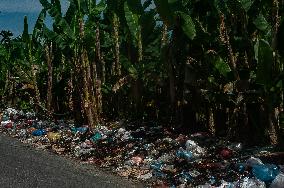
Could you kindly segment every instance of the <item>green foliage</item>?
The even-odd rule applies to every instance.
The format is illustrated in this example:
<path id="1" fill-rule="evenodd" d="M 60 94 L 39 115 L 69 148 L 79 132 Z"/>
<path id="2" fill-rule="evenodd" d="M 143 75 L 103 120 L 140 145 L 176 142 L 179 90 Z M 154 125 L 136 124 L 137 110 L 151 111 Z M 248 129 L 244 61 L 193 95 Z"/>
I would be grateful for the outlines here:
<path id="1" fill-rule="evenodd" d="M 164 22 L 168 25 L 172 25 L 174 21 L 173 13 L 168 2 L 164 0 L 154 0 L 154 1 L 157 11 Z"/>
<path id="2" fill-rule="evenodd" d="M 254 2 L 254 0 L 238 0 L 240 3 L 243 9 L 244 9 L 247 13 Z"/>
<path id="3" fill-rule="evenodd" d="M 132 12 L 136 14 L 140 14 L 139 15 L 143 14 L 144 10 L 140 0 L 127 0 L 127 5 L 128 3 L 129 8 L 131 11 Z"/>
<path id="4" fill-rule="evenodd" d="M 273 51 L 270 46 L 268 42 L 262 39 L 263 40 L 259 40 L 256 44 L 255 47 L 256 53 L 255 51 L 256 57 L 256 59 L 258 63 L 257 68 L 257 75 L 256 79 L 258 83 L 262 84 L 267 87 L 271 86 L 272 82 L 272 75 L 273 55 Z"/>
<path id="5" fill-rule="evenodd" d="M 190 38 L 192 41 L 195 38 L 196 34 L 195 26 L 190 16 L 182 12 L 180 12 L 180 16 L 182 20 L 182 22 L 181 26 L 186 36 Z"/>
<path id="6" fill-rule="evenodd" d="M 228 64 L 229 63 L 227 63 L 219 56 L 214 58 L 215 59 L 213 63 L 214 63 L 214 66 L 218 72 L 226 78 L 228 77 L 228 73 L 232 71 L 231 70 Z"/>
<path id="7" fill-rule="evenodd" d="M 230 109 L 224 116 L 229 117 L 231 129 L 242 125 L 245 118 L 250 122 L 263 122 L 248 118 L 263 116 L 259 111 L 257 116 L 254 109 L 243 110 L 242 106 L 249 106 L 253 104 L 277 107 L 284 103 L 281 98 L 283 90 L 283 70 L 284 48 L 282 43 L 284 36 L 283 2 L 279 2 L 279 9 L 269 1 L 247 0 L 152 0 L 141 1 L 137 0 L 69 0 L 69 7 L 64 15 L 59 0 L 39 0 L 43 8 L 39 15 L 31 36 L 28 30 L 28 18 L 24 17 L 24 30 L 22 36 L 13 39 L 10 32 L 1 31 L 0 60 L 0 95 L 7 94 L 4 84 L 9 73 L 13 76 L 18 76 L 29 83 L 33 76 L 31 70 L 33 65 L 37 65 L 36 80 L 39 86 L 40 92 L 45 97 L 47 86 L 47 68 L 45 54 L 45 44 L 52 44 L 54 58 L 52 62 L 54 66 L 54 101 L 61 97 L 59 104 L 66 105 L 69 99 L 60 95 L 76 96 L 71 90 L 74 85 L 70 85 L 70 81 L 77 81 L 82 84 L 82 73 L 90 72 L 86 80 L 92 80 L 91 84 L 87 86 L 96 92 L 103 91 L 102 102 L 104 109 L 102 113 L 129 117 L 134 114 L 147 114 L 146 109 L 150 109 L 148 103 L 158 115 L 180 123 L 182 109 L 188 104 L 196 117 L 203 122 L 194 122 L 200 124 L 209 121 L 206 112 L 212 109 L 216 120 L 219 110 Z M 51 16 L 53 23 L 53 29 L 48 28 L 45 24 L 46 16 Z M 274 19 L 276 12 L 282 20 Z M 99 82 L 103 82 L 101 88 L 96 88 Z M 253 114 L 246 117 L 238 118 L 245 114 Z M 76 69 L 80 70 L 74 75 Z M 23 103 L 23 108 L 28 105 Z M 56 108 L 61 105 L 55 104 Z M 149 6 L 153 3 L 154 7 Z"/>
<path id="8" fill-rule="evenodd" d="M 31 42 L 30 41 L 30 37 L 28 29 L 28 19 L 26 15 L 24 18 L 24 28 L 22 36 L 23 41 L 27 43 Z"/>
<path id="9" fill-rule="evenodd" d="M 265 18 L 262 14 L 259 14 L 256 19 L 255 19 L 253 23 L 254 23 L 254 24 L 257 28 L 258 29 L 262 31 L 267 31 L 267 30 L 269 26 L 269 25 Z"/>
<path id="10" fill-rule="evenodd" d="M 44 25 L 44 21 L 46 17 L 46 11 L 44 10 L 42 10 L 39 15 L 36 22 L 33 32 L 33 34 L 32 35 L 34 40 L 38 39 L 42 33 L 41 34 Z"/>
<path id="11" fill-rule="evenodd" d="M 139 17 L 138 15 L 134 13 L 130 10 L 127 2 L 125 2 L 124 6 L 125 16 L 127 23 L 128 27 L 133 38 L 134 39 L 136 39 L 133 41 L 137 41 L 138 39 L 138 33 L 140 29 L 139 21 Z"/>

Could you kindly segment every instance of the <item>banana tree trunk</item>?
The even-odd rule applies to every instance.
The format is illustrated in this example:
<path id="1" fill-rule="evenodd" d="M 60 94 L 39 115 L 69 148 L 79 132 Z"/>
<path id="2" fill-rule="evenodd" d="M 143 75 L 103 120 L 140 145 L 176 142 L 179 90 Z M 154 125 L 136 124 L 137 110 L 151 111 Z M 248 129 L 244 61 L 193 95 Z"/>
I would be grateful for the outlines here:
<path id="1" fill-rule="evenodd" d="M 84 111 L 84 107 L 83 102 L 84 104 L 84 98 L 82 92 L 82 81 L 83 83 L 82 72 L 81 64 L 76 56 L 72 60 L 74 64 L 74 69 L 71 71 L 72 75 L 71 79 L 72 79 L 73 90 L 72 91 L 72 105 L 73 113 L 75 121 L 75 124 L 79 125 L 83 123 L 84 122 L 83 117 Z"/>
<path id="2" fill-rule="evenodd" d="M 171 106 L 171 118 L 173 121 L 173 115 L 176 111 L 176 102 L 177 104 L 176 97 L 176 87 L 175 76 L 174 69 L 172 63 L 174 60 L 173 53 L 171 47 L 169 47 L 169 59 L 167 60 L 168 68 L 169 85 L 170 102 Z"/>
<path id="3" fill-rule="evenodd" d="M 83 84 L 84 102 L 85 114 L 86 114 L 88 121 L 88 125 L 89 123 L 90 127 L 94 128 L 98 122 L 98 118 L 96 105 L 94 103 L 94 97 L 92 89 L 92 82 L 90 65 L 88 60 L 87 53 L 84 49 L 84 51 L 81 57 L 82 57 L 81 61 L 83 64 Z"/>
<path id="4" fill-rule="evenodd" d="M 101 90 L 102 80 L 104 80 L 106 79 L 102 77 L 105 75 L 105 66 L 104 61 L 102 61 L 101 51 L 100 36 L 100 31 L 99 26 L 97 26 L 96 31 L 95 40 L 96 38 L 96 48 L 97 64 L 95 65 L 96 69 L 95 80 L 96 96 L 94 97 L 94 101 L 96 101 L 97 111 L 98 114 L 101 114 L 102 112 L 102 94 Z"/>
<path id="5" fill-rule="evenodd" d="M 11 71 L 7 70 L 6 75 L 5 84 L 3 92 L 2 103 L 3 104 L 5 104 L 5 102 L 8 102 L 6 101 L 8 97 L 7 98 L 7 93 L 10 81 L 10 72 Z"/>
<path id="6" fill-rule="evenodd" d="M 219 27 L 220 35 L 220 39 L 222 43 L 226 46 L 228 53 L 229 63 L 228 63 L 234 75 L 235 79 L 236 80 L 240 80 L 240 79 L 236 66 L 236 58 L 233 52 L 232 46 L 230 42 L 230 39 L 225 22 L 225 17 L 222 13 L 220 16 L 220 29 Z"/>
<path id="7" fill-rule="evenodd" d="M 141 104 L 142 96 L 142 80 L 138 75 L 138 78 L 134 80 L 132 88 L 132 93 L 134 100 L 135 109 L 136 117 L 140 117 L 142 114 Z M 139 28 L 139 30 L 137 34 L 137 53 L 138 55 L 134 62 L 138 64 L 139 64 L 142 62 L 143 58 L 143 50 L 142 41 L 141 28 Z"/>
<path id="8" fill-rule="evenodd" d="M 120 56 L 120 51 L 119 34 L 119 19 L 117 15 L 115 14 L 114 13 L 113 20 L 113 35 L 115 46 L 114 50 L 115 52 L 115 62 L 113 67 L 113 71 L 112 72 L 116 75 L 120 76 L 121 75 L 121 71 Z"/>
<path id="9" fill-rule="evenodd" d="M 92 77 L 91 72 L 91 66 L 89 61 L 87 52 L 83 45 L 80 48 L 79 53 L 80 51 L 80 57 L 79 62 L 80 60 L 79 70 L 81 71 L 83 80 L 83 87 L 82 85 L 83 90 L 82 99 L 84 111 L 87 118 L 88 124 L 91 128 L 93 128 L 97 125 L 98 121 L 98 117 L 96 101 L 93 90 L 93 86 L 94 80 L 93 82 L 94 77 Z M 82 20 L 83 19 L 79 19 L 80 36 L 82 40 L 84 36 L 84 24 Z"/>
<path id="10" fill-rule="evenodd" d="M 53 64 L 52 66 L 53 57 L 52 50 L 53 50 L 52 46 L 52 42 L 50 45 L 46 45 L 45 50 L 45 55 L 48 68 L 48 72 L 47 89 L 47 110 L 49 114 L 52 114 L 52 93 L 53 77 Z"/>
<path id="11" fill-rule="evenodd" d="M 171 119 L 173 119 L 173 114 L 176 110 L 175 109 L 176 100 L 175 79 L 174 72 L 173 68 L 172 63 L 174 60 L 173 53 L 173 49 L 172 51 L 171 46 L 167 47 L 168 41 L 168 36 L 167 32 L 168 32 L 167 26 L 164 22 L 162 30 L 161 49 L 161 57 L 162 61 L 166 63 L 166 65 L 165 63 L 167 69 L 169 81 L 169 89 L 170 103 L 171 109 L 170 107 Z"/>
<path id="12" fill-rule="evenodd" d="M 35 95 L 34 99 L 35 105 L 35 109 L 36 113 L 39 113 L 39 108 L 42 107 L 41 104 L 40 96 L 40 92 L 38 87 L 36 75 L 37 69 L 36 71 L 37 67 L 36 65 L 32 65 L 31 74 L 32 72 L 32 84 L 34 87 Z"/>
<path id="13" fill-rule="evenodd" d="M 102 51 L 101 57 L 102 71 L 102 75 L 101 82 L 103 85 L 106 81 L 106 65 L 104 57 L 104 53 Z"/>
<path id="14" fill-rule="evenodd" d="M 272 11 L 273 25 L 271 30 L 272 34 L 272 49 L 274 49 L 275 51 L 277 44 L 277 35 L 280 24 L 281 18 L 281 16 L 279 16 L 279 0 L 273 0 Z"/>
<path id="15" fill-rule="evenodd" d="M 281 16 L 279 16 L 279 0 L 273 0 L 272 5 L 272 19 L 273 17 L 272 24 L 272 30 L 271 28 L 272 37 L 271 46 L 275 54 L 273 57 L 273 62 L 274 60 L 273 66 L 273 70 L 275 74 L 279 74 L 281 71 L 281 66 L 279 62 L 279 55 L 277 51 L 277 42 L 277 36 L 280 24 Z M 269 111 L 269 126 L 270 138 L 271 144 L 277 145 L 281 147 L 284 145 L 284 141 L 281 137 L 281 133 L 279 121 L 279 107 L 281 106 L 279 106 Z"/>
<path id="16" fill-rule="evenodd" d="M 280 132 L 278 120 L 279 116 L 279 112 L 277 108 L 272 108 L 274 109 L 270 109 L 268 115 L 268 130 L 270 142 L 270 144 L 275 146 L 279 144 L 280 144 L 280 139 L 282 139 L 278 136 L 280 136 Z"/>
<path id="17" fill-rule="evenodd" d="M 74 109 L 73 97 L 74 87 L 73 81 L 74 79 L 73 80 L 74 74 L 72 70 L 71 69 L 70 76 L 70 77 L 68 81 L 67 91 L 68 103 L 68 107 L 70 111 L 73 111 Z"/>
<path id="18" fill-rule="evenodd" d="M 163 24 L 162 32 L 161 45 L 161 49 L 164 49 L 168 41 L 168 33 L 167 35 L 168 29 L 166 24 Z"/>
<path id="19" fill-rule="evenodd" d="M 8 102 L 8 105 L 11 106 L 13 105 L 13 97 L 14 99 L 13 94 L 14 82 L 12 78 L 10 76 L 9 79 L 9 84 L 10 82 L 9 86 L 8 91 L 9 89 L 8 95 L 8 100 L 9 98 Z"/>
<path id="20" fill-rule="evenodd" d="M 138 63 L 140 63 L 143 59 L 143 52 L 142 37 L 142 33 L 141 28 L 140 26 L 138 33 L 137 32 L 138 36 L 137 35 L 138 42 L 137 46 L 138 44 Z"/>
<path id="21" fill-rule="evenodd" d="M 216 132 L 215 122 L 214 113 L 214 109 L 211 107 L 209 107 L 208 112 L 208 117 L 209 115 L 208 120 L 208 127 L 210 132 L 214 137 Z"/>

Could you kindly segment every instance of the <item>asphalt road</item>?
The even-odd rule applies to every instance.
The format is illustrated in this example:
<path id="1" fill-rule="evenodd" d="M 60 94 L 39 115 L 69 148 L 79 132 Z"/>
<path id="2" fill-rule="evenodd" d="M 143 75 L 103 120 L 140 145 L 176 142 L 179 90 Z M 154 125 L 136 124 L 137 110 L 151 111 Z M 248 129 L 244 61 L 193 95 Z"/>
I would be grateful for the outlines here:
<path id="1" fill-rule="evenodd" d="M 117 187 L 121 188 L 130 187 L 143 187 L 141 184 L 135 183 L 102 171 L 101 170 L 89 165 L 81 165 L 76 162 L 51 153 L 46 151 L 40 151 L 23 144 L 16 139 L 0 134 L 0 188 L 41 188 L 45 187 L 66 188 L 112 188 Z"/>

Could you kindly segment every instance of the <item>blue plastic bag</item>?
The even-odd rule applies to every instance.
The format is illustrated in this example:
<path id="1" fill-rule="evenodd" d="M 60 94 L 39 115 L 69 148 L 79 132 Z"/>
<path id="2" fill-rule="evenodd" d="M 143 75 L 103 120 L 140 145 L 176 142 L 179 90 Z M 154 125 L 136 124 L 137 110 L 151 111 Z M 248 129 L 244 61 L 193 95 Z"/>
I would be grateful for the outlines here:
<path id="1" fill-rule="evenodd" d="M 97 132 L 91 137 L 91 141 L 96 142 L 102 139 L 102 134 L 98 132 Z"/>
<path id="2" fill-rule="evenodd" d="M 193 159 L 193 155 L 192 152 L 186 150 L 180 149 L 176 152 L 176 156 L 180 158 L 182 158 L 188 160 L 192 160 Z"/>
<path id="3" fill-rule="evenodd" d="M 41 136 L 46 134 L 46 131 L 43 129 L 38 129 L 32 132 L 33 137 L 34 136 Z"/>
<path id="4" fill-rule="evenodd" d="M 74 134 L 76 134 L 78 132 L 83 134 L 88 131 L 88 127 L 78 127 L 76 128 L 71 128 L 71 132 Z"/>
<path id="5" fill-rule="evenodd" d="M 252 171 L 253 175 L 260 180 L 266 182 L 270 182 L 274 180 L 275 178 L 279 173 L 279 169 L 276 165 L 270 164 L 259 164 L 257 165 L 253 165 L 252 168 L 253 168 Z"/>

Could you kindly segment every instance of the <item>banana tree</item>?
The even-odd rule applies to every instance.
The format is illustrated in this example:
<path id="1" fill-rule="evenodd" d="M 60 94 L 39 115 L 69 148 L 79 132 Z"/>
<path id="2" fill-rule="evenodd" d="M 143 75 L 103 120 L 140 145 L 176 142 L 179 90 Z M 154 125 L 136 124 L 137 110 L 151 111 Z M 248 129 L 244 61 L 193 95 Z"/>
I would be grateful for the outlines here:
<path id="1" fill-rule="evenodd" d="M 45 46 L 43 48 L 44 56 L 44 61 L 46 62 L 47 66 L 47 83 L 46 102 L 46 107 L 47 113 L 51 116 L 53 112 L 52 105 L 53 76 L 53 65 L 54 55 L 52 41 L 49 41 L 47 37 L 45 37 L 43 31 L 44 25 L 44 21 L 46 18 L 46 11 L 44 10 L 42 10 L 39 15 L 36 22 L 32 35 L 32 39 L 34 42 L 41 43 Z"/>
<path id="2" fill-rule="evenodd" d="M 18 71 L 19 67 L 17 63 L 19 56 L 17 56 L 18 52 L 21 51 L 17 47 L 19 43 L 16 41 L 19 40 L 10 38 L 14 35 L 9 31 L 1 31 L 0 35 L 2 37 L 0 45 L 0 50 L 1 64 L 0 75 L 1 84 L 0 95 L 2 105 L 9 105 L 7 106 L 15 105 L 15 99 L 16 99 L 14 87 L 17 81 L 19 80 L 15 80 L 19 75 Z"/>
<path id="3" fill-rule="evenodd" d="M 26 16 L 24 19 L 24 30 L 21 39 L 23 46 L 24 56 L 24 60 L 26 64 L 30 69 L 30 71 L 26 73 L 30 79 L 30 81 L 34 88 L 35 94 L 34 96 L 35 110 L 38 114 L 40 107 L 42 107 L 40 93 L 37 80 L 37 74 L 39 70 L 39 64 L 41 63 L 42 59 L 42 49 L 40 43 L 33 41 L 31 35 L 29 34 L 28 27 L 28 19 Z"/>
<path id="4" fill-rule="evenodd" d="M 103 103 L 102 100 L 102 84 L 104 84 L 106 79 L 106 67 L 103 53 L 102 52 L 101 46 L 102 36 L 101 38 L 102 33 L 101 28 L 102 30 L 102 13 L 105 11 L 106 7 L 106 2 L 103 0 L 98 3 L 95 1 L 86 1 L 86 10 L 84 10 L 84 11 L 87 16 L 85 27 L 85 32 L 86 38 L 92 39 L 91 40 L 91 41 L 88 45 L 88 49 L 86 50 L 94 52 L 94 57 L 90 58 L 91 62 L 90 66 L 92 71 L 91 70 L 91 75 L 94 79 L 92 85 L 94 86 L 95 90 L 95 95 L 97 103 L 96 105 L 98 110 L 98 114 L 102 114 Z M 95 31 L 95 35 L 93 34 Z"/>
<path id="5" fill-rule="evenodd" d="M 45 9 L 54 20 L 53 31 L 44 26 L 44 33 L 50 40 L 55 42 L 58 47 L 64 52 L 66 58 L 68 58 L 72 63 L 72 67 L 71 71 L 73 76 L 72 80 L 74 84 L 73 97 L 73 102 L 76 107 L 73 109 L 82 109 L 88 121 L 88 124 L 93 127 L 99 122 L 98 112 L 99 102 L 96 96 L 96 91 L 98 91 L 97 78 L 97 68 L 101 62 L 97 62 L 91 63 L 92 59 L 90 57 L 95 53 L 100 54 L 99 49 L 99 45 L 98 41 L 94 51 L 88 53 L 91 44 L 86 40 L 95 38 L 95 36 L 88 36 L 92 33 L 89 30 L 93 29 L 93 25 L 96 25 L 93 17 L 100 15 L 104 8 L 103 1 L 101 1 L 101 4 L 97 4 L 91 1 L 70 0 L 70 5 L 65 15 L 62 15 L 59 1 L 53 1 L 50 3 L 45 0 L 41 0 L 41 3 Z M 81 119 L 80 115 L 76 115 L 77 119 Z M 99 38 L 99 32 L 97 29 L 97 38 Z M 87 22 L 85 19 L 87 16 Z"/>
<path id="6" fill-rule="evenodd" d="M 157 46 L 157 39 L 159 39 L 159 34 L 156 32 L 158 28 L 154 17 L 156 13 L 154 10 L 150 11 L 147 9 L 151 1 L 147 1 L 142 4 L 141 1 L 133 1 L 125 0 L 118 3 L 115 1 L 108 1 L 108 9 L 111 22 L 113 26 L 114 38 L 115 42 L 114 47 L 114 52 L 115 62 L 114 66 L 118 75 L 122 72 L 122 77 L 118 77 L 118 80 L 113 87 L 113 90 L 116 91 L 126 85 L 128 85 L 131 93 L 130 98 L 131 105 L 130 107 L 136 116 L 143 117 L 143 103 L 147 100 L 145 95 L 147 91 L 142 88 L 146 87 L 146 83 L 152 79 L 157 69 L 153 68 L 158 66 L 156 59 L 154 61 L 154 57 L 153 49 L 153 45 Z M 117 31 L 121 32 L 121 37 L 117 37 Z M 120 58 L 120 62 L 116 61 Z M 120 63 L 122 68 L 120 71 Z"/>
<path id="7" fill-rule="evenodd" d="M 196 31 L 195 24 L 192 19 L 190 15 L 190 11 L 185 8 L 189 1 L 179 1 L 173 0 L 170 1 L 154 0 L 155 6 L 161 20 L 163 22 L 164 28 L 168 28 L 163 32 L 168 34 L 168 31 L 171 31 L 170 41 L 165 47 L 162 51 L 163 52 L 162 56 L 168 55 L 166 62 L 166 66 L 168 70 L 168 74 L 170 89 L 170 97 L 172 112 L 173 116 L 178 123 L 180 123 L 182 113 L 181 109 L 184 99 L 183 100 L 185 69 L 186 59 L 188 59 L 188 52 L 186 52 L 188 48 L 188 43 L 193 40 L 196 36 Z"/>
<path id="8" fill-rule="evenodd" d="M 11 53 L 12 48 L 11 37 L 13 36 L 11 32 L 9 31 L 4 31 L 4 30 L 0 32 L 1 39 L 0 48 L 1 65 L 0 74 L 0 80 L 2 84 L 1 85 L 1 90 L 0 94 L 1 100 L 2 105 L 4 105 L 5 97 L 6 99 L 5 95 L 8 90 L 9 83 L 10 81 L 10 77 L 11 71 L 9 67 L 10 67 Z"/>

